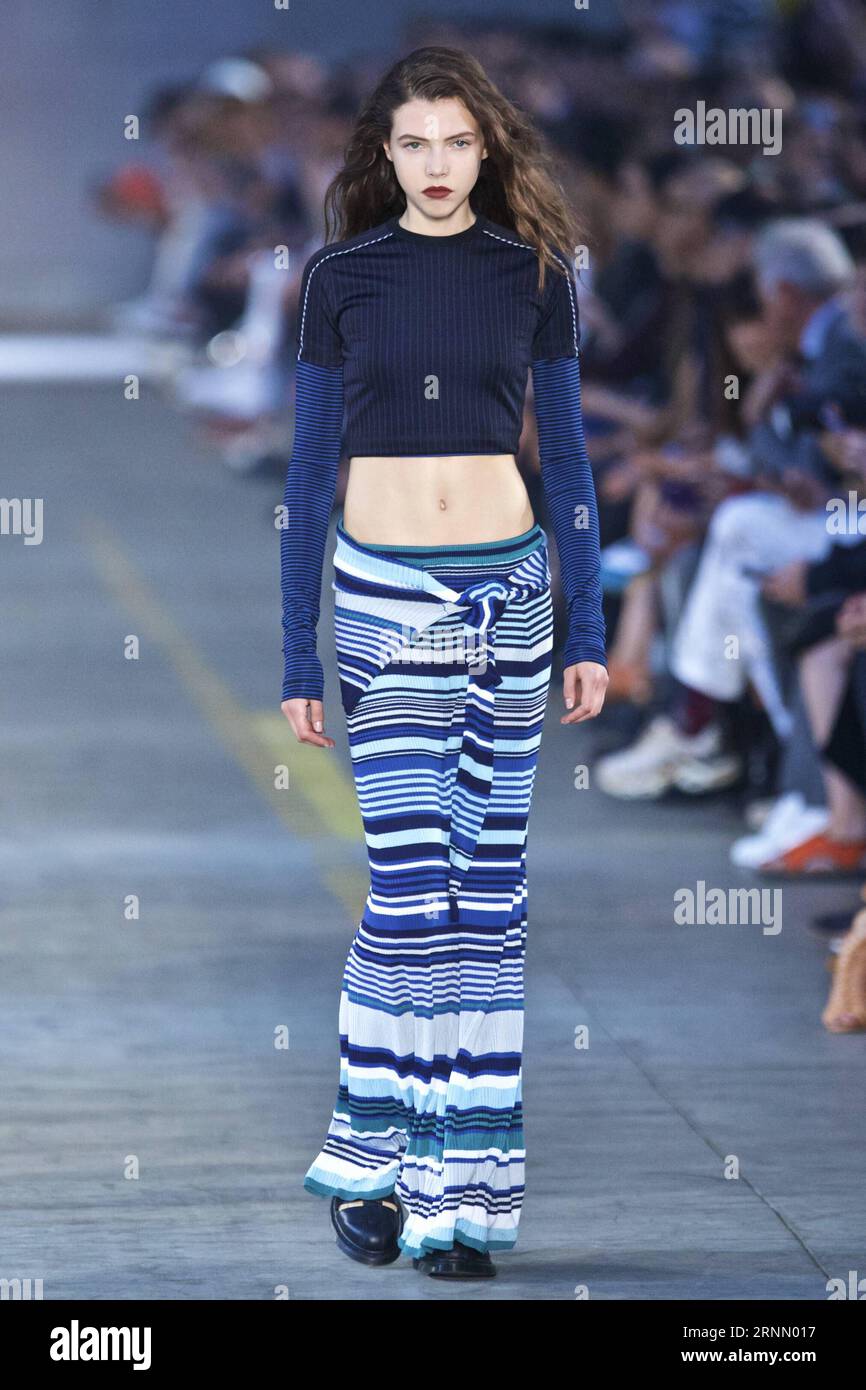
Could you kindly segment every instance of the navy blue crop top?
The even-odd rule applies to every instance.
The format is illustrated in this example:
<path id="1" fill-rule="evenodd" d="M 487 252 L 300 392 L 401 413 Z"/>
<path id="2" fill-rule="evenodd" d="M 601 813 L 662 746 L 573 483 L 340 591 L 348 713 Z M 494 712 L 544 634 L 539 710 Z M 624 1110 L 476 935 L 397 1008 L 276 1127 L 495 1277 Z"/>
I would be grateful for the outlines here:
<path id="1" fill-rule="evenodd" d="M 606 663 L 601 597 L 597 504 L 583 433 L 580 400 L 578 309 L 569 262 L 556 253 L 565 273 L 548 265 L 543 292 L 538 292 L 538 253 L 512 231 L 477 213 L 472 227 L 452 235 L 434 236 L 407 231 L 395 216 L 376 227 L 317 250 L 304 265 L 298 306 L 295 435 L 287 474 L 281 530 L 284 675 L 282 698 L 322 699 L 323 672 L 315 647 L 324 552 L 340 456 L 517 454 L 522 427 L 528 368 L 532 368 L 542 481 L 560 557 L 560 576 L 569 611 L 564 664 L 585 660 Z"/>
<path id="2" fill-rule="evenodd" d="M 445 237 L 415 233 L 400 227 L 397 216 L 367 232 L 320 249 L 306 264 L 300 295 L 299 359 L 325 367 L 343 366 L 345 412 L 343 450 L 345 456 L 516 453 L 521 432 L 528 368 L 532 359 L 574 356 L 578 350 L 576 301 L 572 283 L 552 267 L 547 270 L 543 295 L 538 295 L 536 252 L 512 233 L 478 214 L 471 228 Z"/>

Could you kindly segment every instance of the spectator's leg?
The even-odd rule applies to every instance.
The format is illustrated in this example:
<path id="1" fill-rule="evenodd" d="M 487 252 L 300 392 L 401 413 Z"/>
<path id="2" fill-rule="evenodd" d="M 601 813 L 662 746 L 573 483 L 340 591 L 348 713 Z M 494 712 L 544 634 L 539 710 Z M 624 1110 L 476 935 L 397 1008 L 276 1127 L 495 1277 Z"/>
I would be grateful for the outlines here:
<path id="1" fill-rule="evenodd" d="M 657 583 L 655 574 L 647 573 L 632 580 L 625 590 L 616 629 L 615 639 L 609 654 L 609 685 L 607 691 L 607 700 L 626 699 L 645 704 L 651 693 L 652 681 L 650 666 L 650 653 L 658 622 Z"/>
<path id="2" fill-rule="evenodd" d="M 840 637 L 813 646 L 802 657 L 800 663 L 800 681 L 814 739 L 818 747 L 823 749 L 829 740 L 848 685 L 853 654 L 850 645 Z M 861 841 L 866 838 L 866 800 L 845 775 L 830 763 L 824 762 L 823 771 L 830 819 L 826 834 L 832 839 L 840 841 Z"/>

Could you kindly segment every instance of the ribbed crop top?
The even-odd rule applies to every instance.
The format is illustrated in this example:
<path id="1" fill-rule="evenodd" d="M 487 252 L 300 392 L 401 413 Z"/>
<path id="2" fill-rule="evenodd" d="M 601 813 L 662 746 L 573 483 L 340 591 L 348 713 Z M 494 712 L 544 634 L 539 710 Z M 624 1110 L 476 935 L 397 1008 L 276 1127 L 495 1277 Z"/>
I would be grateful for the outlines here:
<path id="1" fill-rule="evenodd" d="M 343 451 L 346 456 L 517 453 L 530 360 L 575 356 L 578 350 L 576 299 L 571 279 L 548 266 L 543 294 L 537 290 L 537 258 L 532 247 L 480 214 L 471 228 L 445 237 L 415 233 L 401 227 L 397 216 L 362 234 L 324 247 L 309 259 L 302 280 L 299 313 L 299 360 L 323 366 L 342 366 L 345 410 Z"/>
<path id="2" fill-rule="evenodd" d="M 570 618 L 563 662 L 605 661 L 596 498 L 584 441 L 580 402 L 578 307 L 572 273 L 566 260 L 557 254 L 565 273 L 547 266 L 543 292 L 538 292 L 538 253 L 511 230 L 478 213 L 471 228 L 444 237 L 417 233 L 399 226 L 398 215 L 356 236 L 324 246 L 309 258 L 302 273 L 297 326 L 295 437 L 287 474 L 281 532 L 284 674 L 282 698 L 322 699 L 323 671 L 315 648 L 324 550 L 340 457 L 517 454 L 521 434 L 528 367 L 532 367 L 542 480 L 560 557 L 560 575 Z"/>

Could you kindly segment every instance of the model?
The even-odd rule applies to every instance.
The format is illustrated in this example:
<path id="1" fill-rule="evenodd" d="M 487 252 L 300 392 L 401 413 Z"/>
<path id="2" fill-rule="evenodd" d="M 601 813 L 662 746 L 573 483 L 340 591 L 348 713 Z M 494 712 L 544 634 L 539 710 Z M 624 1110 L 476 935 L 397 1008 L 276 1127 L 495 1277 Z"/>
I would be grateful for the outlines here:
<path id="1" fill-rule="evenodd" d="M 524 1192 L 525 1151 L 522 1106 L 523 972 L 527 925 L 527 822 L 552 668 L 553 613 L 546 533 L 535 519 L 516 461 L 531 364 L 543 488 L 558 548 L 568 621 L 563 670 L 564 724 L 597 716 L 607 683 L 596 499 L 582 431 L 576 294 L 569 253 L 575 229 L 538 135 L 470 56 L 456 49 L 428 46 L 393 65 L 364 105 L 325 204 L 330 242 L 309 258 L 302 276 L 297 333 L 296 434 L 287 474 L 281 552 L 285 673 L 281 707 L 299 741 L 328 749 L 317 633 L 323 561 L 340 457 L 347 454 L 351 469 L 333 555 L 336 651 L 352 767 L 369 858 L 370 892 L 345 965 L 339 1009 L 340 1071 L 337 1097 L 323 1146 L 303 1178 L 308 1191 L 328 1197 L 339 1249 L 360 1262 L 385 1265 L 403 1254 L 433 1277 L 489 1277 L 497 1271 L 490 1254 L 514 1246 Z"/>

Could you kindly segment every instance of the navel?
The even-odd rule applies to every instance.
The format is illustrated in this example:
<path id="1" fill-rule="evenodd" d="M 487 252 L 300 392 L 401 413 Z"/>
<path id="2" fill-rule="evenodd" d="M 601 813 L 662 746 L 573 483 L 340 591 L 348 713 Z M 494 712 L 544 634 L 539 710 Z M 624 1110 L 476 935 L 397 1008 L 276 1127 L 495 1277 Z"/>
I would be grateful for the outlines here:
<path id="1" fill-rule="evenodd" d="M 446 509 L 446 501 L 444 498 L 440 498 L 439 501 L 440 509 Z"/>

